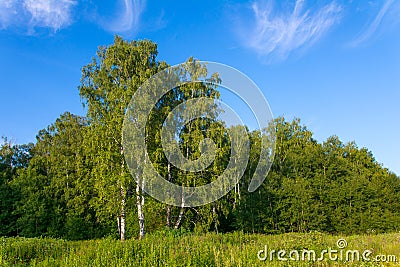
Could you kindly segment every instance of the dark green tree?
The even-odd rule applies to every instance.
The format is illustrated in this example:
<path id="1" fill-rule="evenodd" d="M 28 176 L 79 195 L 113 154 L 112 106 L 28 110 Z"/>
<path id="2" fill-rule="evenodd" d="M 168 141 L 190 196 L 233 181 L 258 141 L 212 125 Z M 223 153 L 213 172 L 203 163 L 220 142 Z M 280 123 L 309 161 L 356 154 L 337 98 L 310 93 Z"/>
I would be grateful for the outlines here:
<path id="1" fill-rule="evenodd" d="M 13 144 L 4 137 L 0 146 L 0 235 L 5 236 L 13 236 L 19 234 L 18 228 L 16 224 L 17 217 L 15 213 L 15 210 L 20 197 L 18 188 L 13 187 L 12 183 L 17 176 L 19 172 L 27 168 L 29 161 L 32 156 L 32 150 L 33 144 L 21 145 Z"/>
<path id="2" fill-rule="evenodd" d="M 65 112 L 56 122 L 45 129 L 40 131 L 37 137 L 37 142 L 33 149 L 34 155 L 26 168 L 21 170 L 13 181 L 12 186 L 18 189 L 20 199 L 15 212 L 18 216 L 17 224 L 23 236 L 33 236 L 44 235 L 58 237 L 66 237 L 73 239 L 90 238 L 90 232 L 84 223 L 90 224 L 89 220 L 95 218 L 88 218 L 89 212 L 79 199 L 86 199 L 86 204 L 91 196 L 90 192 L 82 193 L 82 180 L 85 168 L 84 161 L 85 156 L 82 150 L 82 137 L 86 122 L 83 118 Z M 77 217 L 81 219 L 82 223 L 78 223 Z"/>

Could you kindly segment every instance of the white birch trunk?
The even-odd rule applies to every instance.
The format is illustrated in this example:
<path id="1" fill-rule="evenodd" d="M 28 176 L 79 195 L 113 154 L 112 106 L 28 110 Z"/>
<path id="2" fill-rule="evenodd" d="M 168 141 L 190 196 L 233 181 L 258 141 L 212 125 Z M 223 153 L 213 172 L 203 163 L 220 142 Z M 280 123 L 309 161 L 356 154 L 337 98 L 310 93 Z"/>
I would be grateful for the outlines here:
<path id="1" fill-rule="evenodd" d="M 178 229 L 182 220 L 184 213 L 184 205 L 185 203 L 184 194 L 182 190 L 182 203 L 179 215 L 174 228 L 177 229 Z"/>
<path id="2" fill-rule="evenodd" d="M 136 188 L 136 201 L 138 214 L 139 230 L 139 239 L 143 239 L 145 235 L 145 232 L 144 225 L 145 227 L 144 216 L 143 208 L 144 204 L 144 197 L 145 196 L 141 195 L 141 191 L 139 181 L 139 179 L 137 179 Z"/>
<path id="3" fill-rule="evenodd" d="M 125 191 L 123 187 L 121 185 L 121 212 L 119 220 L 120 239 L 121 241 L 125 241 L 126 237 L 126 212 L 125 210 L 126 206 Z"/>
<path id="4" fill-rule="evenodd" d="M 166 226 L 169 227 L 171 226 L 171 206 L 167 204 L 167 208 L 166 221 Z M 168 180 L 170 183 L 172 178 L 171 175 L 171 164 L 168 160 L 168 166 L 167 164 L 168 172 Z"/>
<path id="5" fill-rule="evenodd" d="M 121 207 L 120 214 L 118 220 L 118 226 L 119 230 L 120 238 L 121 241 L 125 241 L 126 237 L 126 194 L 125 190 L 123 186 L 123 182 L 125 173 L 125 163 L 123 155 L 123 147 L 120 148 L 121 160 L 121 164 L 120 181 L 121 183 L 120 188 L 121 204 L 120 202 Z"/>

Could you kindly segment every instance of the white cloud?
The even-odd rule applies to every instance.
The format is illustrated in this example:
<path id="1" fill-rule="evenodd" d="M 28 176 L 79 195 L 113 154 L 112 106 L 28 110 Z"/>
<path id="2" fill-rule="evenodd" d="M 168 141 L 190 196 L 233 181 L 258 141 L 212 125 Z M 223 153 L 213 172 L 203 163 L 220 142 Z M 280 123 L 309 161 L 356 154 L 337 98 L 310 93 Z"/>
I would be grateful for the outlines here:
<path id="1" fill-rule="evenodd" d="M 385 17 L 395 2 L 394 0 L 386 0 L 380 9 L 378 13 L 375 18 L 365 31 L 360 34 L 351 44 L 353 46 L 357 46 L 371 38 L 375 33 L 379 27 L 382 23 L 383 18 Z M 400 14 L 396 14 L 397 17 Z"/>
<path id="2" fill-rule="evenodd" d="M 0 29 L 4 29 L 8 27 L 12 22 L 13 18 L 15 18 L 17 14 L 16 2 L 12 0 L 0 0 Z"/>
<path id="3" fill-rule="evenodd" d="M 79 4 L 81 9 L 78 15 L 98 24 L 105 30 L 115 33 L 122 33 L 128 35 L 134 35 L 139 29 L 142 14 L 146 6 L 146 0 L 126 0 L 100 1 L 96 2 L 80 0 L 0 0 L 0 30 L 8 28 L 22 30 L 29 34 L 35 31 L 36 28 L 48 28 L 55 32 L 63 28 L 70 26 L 73 22 L 73 15 L 74 7 Z M 157 23 L 161 23 L 159 18 Z M 115 9 L 111 8 L 114 4 Z M 100 6 L 101 12 L 98 11 Z"/>
<path id="4" fill-rule="evenodd" d="M 342 8 L 334 2 L 328 4 L 314 9 L 305 9 L 305 1 L 297 0 L 292 10 L 286 12 L 275 10 L 273 2 L 268 2 L 262 6 L 256 2 L 252 4 L 252 10 L 255 22 L 253 25 L 248 25 L 249 28 L 243 29 L 241 34 L 245 45 L 255 50 L 261 56 L 265 58 L 269 61 L 286 59 L 291 52 L 297 49 L 310 46 L 314 43 L 333 25 L 339 20 Z"/>
<path id="5" fill-rule="evenodd" d="M 30 25 L 34 27 L 38 26 L 51 28 L 55 30 L 58 30 L 67 26 L 71 25 L 71 11 L 72 7 L 77 3 L 73 0 L 24 0 L 24 5 L 25 10 L 29 12 L 31 16 Z"/>
<path id="6" fill-rule="evenodd" d="M 117 19 L 112 20 L 100 19 L 100 25 L 105 29 L 112 32 L 127 33 L 134 33 L 139 29 L 140 19 L 141 15 L 145 8 L 146 4 L 146 0 L 120 0 L 121 7 L 119 11 L 114 15 Z"/>
<path id="7" fill-rule="evenodd" d="M 55 31 L 68 26 L 72 23 L 72 8 L 77 4 L 77 0 L 0 0 L 0 24 L 2 29 L 12 26 L 22 27 L 31 30 L 37 27 L 49 28 Z"/>

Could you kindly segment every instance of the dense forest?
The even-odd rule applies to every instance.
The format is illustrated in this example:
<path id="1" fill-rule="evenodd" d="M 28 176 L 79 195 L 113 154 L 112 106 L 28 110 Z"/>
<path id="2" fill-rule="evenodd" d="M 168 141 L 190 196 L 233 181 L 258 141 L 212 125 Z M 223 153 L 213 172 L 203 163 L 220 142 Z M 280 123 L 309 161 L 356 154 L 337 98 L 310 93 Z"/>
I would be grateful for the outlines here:
<path id="1" fill-rule="evenodd" d="M 226 232 L 239 231 L 255 233 L 275 233 L 316 231 L 348 234 L 372 232 L 400 231 L 400 179 L 376 161 L 371 152 L 364 148 L 359 148 L 354 142 L 343 143 L 334 135 L 321 144 L 315 140 L 311 131 L 297 119 L 289 121 L 282 117 L 275 119 L 273 126 L 276 133 L 275 159 L 270 171 L 261 187 L 251 193 L 246 190 L 259 158 L 261 137 L 259 131 L 248 131 L 250 143 L 250 159 L 243 178 L 231 192 L 217 201 L 204 206 L 183 208 L 166 205 L 145 194 L 130 175 L 121 152 L 121 132 L 125 109 L 135 92 L 143 82 L 159 71 L 166 68 L 169 64 L 157 60 L 157 45 L 150 41 L 127 41 L 116 36 L 113 45 L 100 47 L 96 55 L 90 63 L 82 68 L 82 78 L 78 90 L 88 113 L 83 117 L 66 112 L 53 123 L 38 133 L 35 144 L 14 144 L 4 137 L 0 150 L 0 236 L 57 237 L 73 240 L 98 238 L 107 236 L 123 239 L 134 237 L 144 238 L 146 232 L 170 229 L 198 232 Z M 187 124 L 181 135 L 181 149 L 186 151 L 187 158 L 194 159 L 198 157 L 198 141 L 206 137 L 214 140 L 218 147 L 216 160 L 201 175 L 182 172 L 170 165 L 161 151 L 159 127 L 169 110 L 184 100 L 202 96 L 219 98 L 218 88 L 203 84 L 186 85 L 166 97 L 158 106 L 148 125 L 150 157 L 159 172 L 168 180 L 181 185 L 203 184 L 213 180 L 226 167 L 229 148 L 229 139 L 221 126 L 204 119 L 196 119 Z M 206 68 L 190 57 L 188 61 L 193 75 L 206 75 Z"/>

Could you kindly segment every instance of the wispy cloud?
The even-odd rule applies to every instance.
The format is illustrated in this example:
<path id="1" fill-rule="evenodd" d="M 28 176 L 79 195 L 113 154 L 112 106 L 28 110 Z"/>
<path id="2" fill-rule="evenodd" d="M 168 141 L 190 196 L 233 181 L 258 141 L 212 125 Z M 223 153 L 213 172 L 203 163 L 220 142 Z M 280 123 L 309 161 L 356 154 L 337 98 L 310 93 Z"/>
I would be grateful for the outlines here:
<path id="1" fill-rule="evenodd" d="M 49 28 L 55 31 L 68 26 L 72 23 L 72 9 L 77 4 L 76 0 L 0 0 L 0 27 L 3 29 L 13 26 L 26 28 L 30 31 L 37 27 Z"/>
<path id="2" fill-rule="evenodd" d="M 0 3 L 0 29 L 4 29 L 10 26 L 15 18 L 18 18 L 18 12 L 17 5 L 16 1 L 12 0 L 1 0 Z"/>
<path id="3" fill-rule="evenodd" d="M 78 5 L 78 0 L 0 0 L 0 30 L 15 27 L 24 29 L 29 33 L 34 32 L 35 28 L 48 28 L 56 31 L 69 26 L 73 23 L 73 8 Z M 94 20 L 99 25 L 106 30 L 115 33 L 122 33 L 133 34 L 138 31 L 141 17 L 146 5 L 146 0 L 119 0 L 115 2 L 118 7 L 110 12 L 109 4 L 114 2 L 106 2 L 107 8 L 104 13 L 96 14 Z M 97 5 L 105 5 L 101 2 L 95 3 L 84 2 L 83 0 L 79 3 L 91 7 L 96 13 Z"/>
<path id="4" fill-rule="evenodd" d="M 375 18 L 369 25 L 367 29 L 360 34 L 351 44 L 353 46 L 357 46 L 371 38 L 376 32 L 382 23 L 382 22 L 384 18 L 388 13 L 388 12 L 393 6 L 396 1 L 394 0 L 386 0 L 383 4 Z M 397 16 L 400 14 L 396 14 Z"/>
<path id="5" fill-rule="evenodd" d="M 43 27 L 51 28 L 55 30 L 58 30 L 65 27 L 70 25 L 72 23 L 71 12 L 72 7 L 76 4 L 76 0 L 25 0 L 23 5 L 25 9 L 29 12 L 31 16 L 30 23 L 31 26 L 36 27 L 36 26 Z"/>
<path id="6" fill-rule="evenodd" d="M 120 0 L 121 8 L 113 15 L 118 19 L 110 20 L 106 20 L 104 17 L 99 20 L 101 26 L 105 29 L 112 32 L 123 33 L 129 33 L 133 34 L 138 31 L 141 17 L 146 5 L 146 0 Z"/>
<path id="7" fill-rule="evenodd" d="M 309 8 L 305 8 L 305 1 L 297 0 L 294 6 L 291 10 L 284 11 L 276 9 L 272 1 L 262 4 L 254 2 L 251 7 L 254 19 L 254 23 L 241 29 L 241 34 L 244 45 L 254 50 L 261 56 L 269 61 L 282 60 L 286 59 L 291 52 L 300 48 L 308 47 L 315 43 L 333 25 L 338 21 L 341 15 L 342 7 L 334 2 L 319 7 Z"/>

